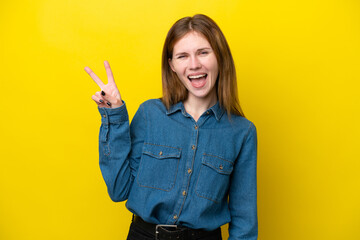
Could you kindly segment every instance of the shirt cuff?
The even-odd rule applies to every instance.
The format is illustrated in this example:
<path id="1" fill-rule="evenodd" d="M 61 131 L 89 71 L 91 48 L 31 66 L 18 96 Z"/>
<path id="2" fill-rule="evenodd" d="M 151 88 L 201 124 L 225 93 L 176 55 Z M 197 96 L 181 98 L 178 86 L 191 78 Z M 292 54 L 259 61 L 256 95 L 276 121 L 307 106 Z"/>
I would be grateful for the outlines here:
<path id="1" fill-rule="evenodd" d="M 98 110 L 101 116 L 101 121 L 103 124 L 118 123 L 116 124 L 122 123 L 128 121 L 128 114 L 125 102 L 123 100 L 123 105 L 119 107 L 115 108 L 107 108 L 103 107 L 103 108 L 98 107 Z"/>

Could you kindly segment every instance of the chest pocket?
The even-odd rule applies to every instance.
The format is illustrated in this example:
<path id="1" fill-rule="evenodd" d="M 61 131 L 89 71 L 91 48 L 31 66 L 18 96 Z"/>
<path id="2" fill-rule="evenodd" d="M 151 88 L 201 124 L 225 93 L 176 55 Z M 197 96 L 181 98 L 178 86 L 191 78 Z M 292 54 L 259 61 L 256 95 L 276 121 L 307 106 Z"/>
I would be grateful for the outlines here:
<path id="1" fill-rule="evenodd" d="M 165 191 L 170 191 L 174 187 L 177 175 L 181 153 L 181 149 L 179 148 L 161 145 L 157 145 L 148 143 L 144 143 L 142 155 L 138 171 L 137 178 L 137 183 L 142 187 L 146 187 L 153 188 Z"/>
<path id="2" fill-rule="evenodd" d="M 202 161 L 200 171 L 196 185 L 196 194 L 200 197 L 216 202 L 219 202 L 224 199 L 229 187 L 230 175 L 233 170 L 233 162 L 217 156 L 207 154 L 203 154 Z"/>

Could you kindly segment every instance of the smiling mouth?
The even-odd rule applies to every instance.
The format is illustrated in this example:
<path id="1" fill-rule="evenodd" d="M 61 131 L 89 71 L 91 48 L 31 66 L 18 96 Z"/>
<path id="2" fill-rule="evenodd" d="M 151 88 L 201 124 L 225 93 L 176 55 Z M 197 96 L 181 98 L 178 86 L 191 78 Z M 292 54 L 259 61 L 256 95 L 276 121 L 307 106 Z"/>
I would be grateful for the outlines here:
<path id="1" fill-rule="evenodd" d="M 200 74 L 198 75 L 188 76 L 188 79 L 192 82 L 194 80 L 205 80 L 207 76 L 207 74 Z"/>
<path id="2" fill-rule="evenodd" d="M 189 79 L 192 86 L 193 87 L 196 89 L 200 89 L 206 85 L 207 79 L 208 74 L 200 74 L 196 75 L 188 76 L 188 80 Z"/>

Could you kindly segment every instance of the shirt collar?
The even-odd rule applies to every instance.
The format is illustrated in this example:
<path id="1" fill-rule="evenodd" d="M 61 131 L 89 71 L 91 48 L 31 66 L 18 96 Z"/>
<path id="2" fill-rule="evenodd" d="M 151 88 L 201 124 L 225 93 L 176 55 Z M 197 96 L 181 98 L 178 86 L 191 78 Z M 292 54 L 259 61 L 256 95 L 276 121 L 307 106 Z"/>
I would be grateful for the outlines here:
<path id="1" fill-rule="evenodd" d="M 169 110 L 166 111 L 166 114 L 169 115 L 179 110 L 183 110 L 184 113 L 185 109 L 182 102 L 181 101 L 177 103 L 171 106 L 170 106 Z"/>
<path id="2" fill-rule="evenodd" d="M 217 103 L 206 111 L 211 111 L 213 112 L 216 119 L 218 121 L 220 120 L 225 111 L 222 107 L 221 108 L 218 100 Z M 170 106 L 169 110 L 166 111 L 166 114 L 169 115 L 176 112 L 180 110 L 181 111 L 184 113 L 185 113 L 185 109 L 182 101 L 181 101 L 177 103 L 171 106 Z"/>
<path id="3" fill-rule="evenodd" d="M 224 113 L 225 111 L 220 105 L 220 104 L 218 100 L 217 103 L 208 110 L 209 112 L 209 110 L 213 111 L 215 117 L 217 121 L 219 121 Z"/>

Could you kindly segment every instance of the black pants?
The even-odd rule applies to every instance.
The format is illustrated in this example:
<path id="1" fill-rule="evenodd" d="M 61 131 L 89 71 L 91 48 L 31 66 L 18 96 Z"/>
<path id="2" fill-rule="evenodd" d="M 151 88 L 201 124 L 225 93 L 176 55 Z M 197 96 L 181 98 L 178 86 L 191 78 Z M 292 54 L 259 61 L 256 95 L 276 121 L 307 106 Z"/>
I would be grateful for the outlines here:
<path id="1" fill-rule="evenodd" d="M 144 230 L 135 223 L 133 221 L 130 226 L 130 227 L 128 235 L 127 240 L 155 240 L 155 231 L 154 233 L 150 233 Z M 215 235 L 214 233 L 208 236 L 200 238 L 190 238 L 186 240 L 222 240 L 221 231 L 221 229 L 219 228 L 215 231 Z"/>

